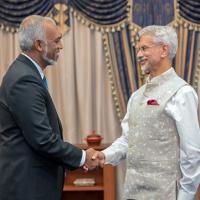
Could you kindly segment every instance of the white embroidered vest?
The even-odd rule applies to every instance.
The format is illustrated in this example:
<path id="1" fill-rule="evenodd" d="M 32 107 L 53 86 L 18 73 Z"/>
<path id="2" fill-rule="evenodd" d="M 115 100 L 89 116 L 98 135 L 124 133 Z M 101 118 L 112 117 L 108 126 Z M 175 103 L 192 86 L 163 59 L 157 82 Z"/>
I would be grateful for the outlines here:
<path id="1" fill-rule="evenodd" d="M 125 183 L 124 199 L 149 200 L 176 200 L 177 183 L 181 176 L 179 164 L 179 139 L 174 120 L 168 116 L 164 110 L 167 103 L 178 90 L 187 83 L 176 75 L 175 71 L 171 69 L 154 80 L 146 84 L 135 93 L 130 105 L 129 130 L 129 145 L 127 159 L 127 169 Z M 147 102 L 150 98 L 157 101 L 159 105 L 148 105 Z"/>

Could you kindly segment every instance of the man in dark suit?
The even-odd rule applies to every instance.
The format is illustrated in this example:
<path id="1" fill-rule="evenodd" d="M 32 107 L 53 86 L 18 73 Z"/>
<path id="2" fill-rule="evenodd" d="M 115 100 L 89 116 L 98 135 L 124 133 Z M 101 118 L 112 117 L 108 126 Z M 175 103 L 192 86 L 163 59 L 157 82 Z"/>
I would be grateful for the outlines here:
<path id="1" fill-rule="evenodd" d="M 0 200 L 57 200 L 61 199 L 64 177 L 64 168 L 72 170 L 84 165 L 87 168 L 92 169 L 96 164 L 91 159 L 94 150 L 90 149 L 86 151 L 80 149 L 67 142 L 63 142 L 61 124 L 52 100 L 48 91 L 43 71 L 47 66 L 55 63 L 63 46 L 61 42 L 62 35 L 52 19 L 45 17 L 35 15 L 25 18 L 21 24 L 19 31 L 19 39 L 22 52 L 11 65 L 4 77 L 0 89 Z"/>

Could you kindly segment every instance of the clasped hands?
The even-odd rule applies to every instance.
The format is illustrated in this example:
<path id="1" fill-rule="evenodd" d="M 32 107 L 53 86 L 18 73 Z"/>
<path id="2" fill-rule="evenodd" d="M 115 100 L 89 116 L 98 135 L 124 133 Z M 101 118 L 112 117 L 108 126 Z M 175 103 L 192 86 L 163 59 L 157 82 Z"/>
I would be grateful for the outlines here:
<path id="1" fill-rule="evenodd" d="M 83 167 L 83 168 L 85 171 L 92 170 L 100 166 L 101 167 L 103 167 L 105 162 L 105 156 L 103 152 L 97 151 L 92 148 L 90 148 L 86 150 L 86 158 L 85 163 Z"/>

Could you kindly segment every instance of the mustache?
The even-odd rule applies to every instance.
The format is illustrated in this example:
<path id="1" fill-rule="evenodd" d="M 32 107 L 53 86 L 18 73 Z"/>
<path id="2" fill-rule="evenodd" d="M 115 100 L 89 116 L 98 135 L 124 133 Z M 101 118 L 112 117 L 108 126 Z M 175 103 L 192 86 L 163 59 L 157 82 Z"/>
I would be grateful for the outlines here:
<path id="1" fill-rule="evenodd" d="M 144 58 L 142 57 L 137 57 L 137 61 L 140 62 L 144 60 Z"/>

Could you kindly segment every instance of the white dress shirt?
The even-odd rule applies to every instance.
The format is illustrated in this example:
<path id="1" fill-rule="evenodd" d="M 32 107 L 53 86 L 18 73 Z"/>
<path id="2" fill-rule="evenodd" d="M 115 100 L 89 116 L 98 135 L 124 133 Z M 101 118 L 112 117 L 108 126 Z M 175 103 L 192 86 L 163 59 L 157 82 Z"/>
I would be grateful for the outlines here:
<path id="1" fill-rule="evenodd" d="M 166 105 L 165 112 L 175 121 L 180 140 L 180 168 L 182 173 L 182 177 L 180 180 L 180 187 L 178 196 L 178 200 L 193 200 L 197 189 L 200 182 L 200 133 L 198 119 L 197 111 L 198 105 L 198 98 L 196 93 L 192 87 L 188 85 L 181 88 L 170 100 Z M 113 165 L 117 165 L 121 160 L 126 158 L 126 156 L 128 149 L 128 141 L 129 127 L 128 122 L 129 116 L 130 102 L 134 95 L 134 92 L 129 100 L 127 108 L 127 112 L 121 124 L 122 130 L 122 136 L 115 140 L 112 145 L 103 151 L 106 158 L 106 162 Z"/>

